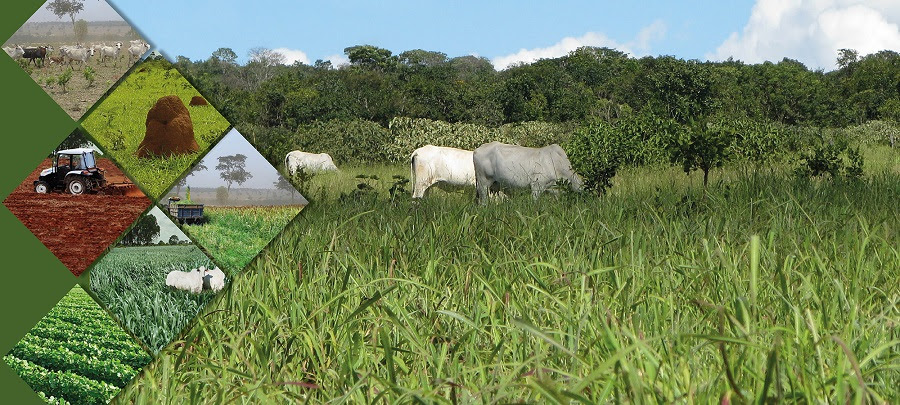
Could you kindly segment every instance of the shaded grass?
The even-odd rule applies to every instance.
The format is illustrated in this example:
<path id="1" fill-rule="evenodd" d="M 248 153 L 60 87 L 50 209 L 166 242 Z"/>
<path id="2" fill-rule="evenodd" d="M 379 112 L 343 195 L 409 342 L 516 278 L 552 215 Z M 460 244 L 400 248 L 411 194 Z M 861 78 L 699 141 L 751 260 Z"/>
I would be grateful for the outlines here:
<path id="1" fill-rule="evenodd" d="M 484 403 L 527 402 L 688 402 L 749 401 L 836 402 L 870 400 L 890 403 L 900 400 L 900 253 L 898 240 L 900 180 L 890 169 L 871 172 L 860 182 L 798 179 L 780 169 L 755 173 L 735 167 L 722 172 L 702 199 L 697 178 L 667 168 L 624 170 L 606 197 L 566 196 L 559 199 L 516 196 L 497 204 L 473 205 L 469 193 L 437 194 L 416 204 L 403 197 L 388 202 L 384 183 L 374 197 L 335 202 L 335 191 L 310 192 L 312 203 L 182 338 L 183 347 L 169 347 L 117 401 L 250 402 L 332 401 L 341 403 L 398 402 Z M 337 175 L 329 183 L 344 188 L 355 173 L 344 168 L 346 184 Z M 401 167 L 370 170 L 404 171 Z"/>
<path id="2" fill-rule="evenodd" d="M 208 291 L 198 294 L 173 289 L 165 285 L 166 275 L 171 271 L 188 271 L 201 266 L 214 267 L 213 263 L 195 246 L 151 246 L 147 247 L 118 247 L 113 249 L 90 270 L 90 289 L 101 302 L 119 319 L 123 326 L 135 335 L 155 354 L 169 343 L 215 295 Z"/>
<path id="3" fill-rule="evenodd" d="M 165 158 L 138 158 L 135 153 L 145 134 L 145 123 L 148 111 L 154 106 L 158 99 L 168 95 L 177 95 L 187 105 L 192 97 L 199 94 L 181 74 L 167 62 L 151 61 L 140 63 L 81 123 L 84 128 L 154 200 L 159 198 L 193 162 L 207 151 L 212 143 L 221 137 L 230 125 L 212 106 L 196 107 L 187 107 L 191 115 L 196 140 L 199 146 L 199 152 Z"/>
<path id="4" fill-rule="evenodd" d="M 279 233 L 284 229 L 287 225 L 301 210 L 302 206 L 261 206 L 259 207 L 204 207 L 204 213 L 208 221 L 202 224 L 183 226 L 185 233 L 200 246 L 204 248 L 215 261 L 221 265 L 223 269 L 231 275 L 237 274 Z"/>

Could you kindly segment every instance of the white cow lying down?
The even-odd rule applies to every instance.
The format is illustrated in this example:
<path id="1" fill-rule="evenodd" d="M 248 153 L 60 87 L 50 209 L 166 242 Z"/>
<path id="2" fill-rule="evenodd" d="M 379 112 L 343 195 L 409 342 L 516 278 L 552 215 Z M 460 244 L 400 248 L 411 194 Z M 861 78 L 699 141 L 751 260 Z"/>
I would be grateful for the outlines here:
<path id="1" fill-rule="evenodd" d="M 337 171 L 338 169 L 334 163 L 330 155 L 326 153 L 309 153 L 297 150 L 287 153 L 285 159 L 285 166 L 291 176 L 296 173 L 299 168 L 309 172 L 315 173 L 320 172 Z"/>
<path id="2" fill-rule="evenodd" d="M 166 285 L 178 289 L 188 291 L 195 294 L 201 293 L 203 289 L 203 280 L 204 272 L 199 269 L 193 269 L 193 270 L 186 272 L 175 270 L 168 273 L 166 277 Z"/>
<path id="3" fill-rule="evenodd" d="M 224 272 L 217 267 L 213 269 L 208 269 L 202 265 L 200 268 L 204 275 L 202 279 L 203 281 L 203 289 L 210 289 L 214 292 L 217 292 L 224 288 L 225 282 L 225 276 Z"/>
<path id="4" fill-rule="evenodd" d="M 475 185 L 475 174 L 473 160 L 473 152 L 466 150 L 449 147 L 440 147 L 432 145 L 427 145 L 417 149 L 411 154 L 410 163 L 412 190 L 412 198 L 419 198 L 423 197 L 427 189 L 436 183 L 440 189 L 450 190 L 460 187 Z"/>

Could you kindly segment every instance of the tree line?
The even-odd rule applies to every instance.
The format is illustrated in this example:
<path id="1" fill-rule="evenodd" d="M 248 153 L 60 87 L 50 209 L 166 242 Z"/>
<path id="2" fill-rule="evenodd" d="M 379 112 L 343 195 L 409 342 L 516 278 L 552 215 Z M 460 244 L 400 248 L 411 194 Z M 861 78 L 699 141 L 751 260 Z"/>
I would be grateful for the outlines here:
<path id="1" fill-rule="evenodd" d="M 600 116 L 608 121 L 632 112 L 646 112 L 684 124 L 717 115 L 795 125 L 823 127 L 844 127 L 874 120 L 900 120 L 900 54 L 891 50 L 863 56 L 850 49 L 841 49 L 836 56 L 838 68 L 832 71 L 813 70 L 793 59 L 749 65 L 740 61 L 704 62 L 665 56 L 635 58 L 611 48 L 584 47 L 558 58 L 546 59 L 497 71 L 487 58 L 471 56 L 449 58 L 445 53 L 417 49 L 394 54 L 389 50 L 365 44 L 344 49 L 350 64 L 335 66 L 329 61 L 317 60 L 311 65 L 300 64 L 286 65 L 284 55 L 260 47 L 250 51 L 248 63 L 238 64 L 235 51 L 222 47 L 205 60 L 192 61 L 180 55 L 175 64 L 232 122 L 293 129 L 317 121 L 361 119 L 386 125 L 395 117 L 425 118 L 433 120 L 494 126 L 525 121 L 565 122 L 586 120 Z"/>

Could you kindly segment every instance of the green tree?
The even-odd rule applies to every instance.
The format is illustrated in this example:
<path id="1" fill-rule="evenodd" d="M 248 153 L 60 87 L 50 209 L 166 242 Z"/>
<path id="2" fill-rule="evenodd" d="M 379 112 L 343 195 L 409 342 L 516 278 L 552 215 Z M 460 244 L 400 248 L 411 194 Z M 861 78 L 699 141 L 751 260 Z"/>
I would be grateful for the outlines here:
<path id="1" fill-rule="evenodd" d="M 703 172 L 703 179 L 704 193 L 707 188 L 709 176 L 712 169 L 720 167 L 726 162 L 729 157 L 731 138 L 727 136 L 727 132 L 716 127 L 705 121 L 694 123 L 689 131 L 685 131 L 672 138 L 671 146 L 671 159 L 673 163 L 680 164 L 686 174 L 698 169 Z"/>
<path id="2" fill-rule="evenodd" d="M 244 183 L 254 176 L 245 169 L 247 156 L 240 154 L 224 156 L 218 157 L 218 163 L 215 170 L 219 171 L 220 178 L 224 180 L 227 184 L 227 190 L 230 194 L 230 190 L 233 183 L 240 185 Z"/>
<path id="3" fill-rule="evenodd" d="M 392 52 L 389 50 L 370 45 L 359 45 L 355 46 L 344 48 L 344 54 L 349 58 L 351 66 L 359 67 L 371 70 L 384 71 L 392 69 L 397 62 L 397 58 L 392 57 Z"/>
<path id="4" fill-rule="evenodd" d="M 130 231 L 124 236 L 120 242 L 120 244 L 130 246 L 146 245 L 151 244 L 153 240 L 159 236 L 160 230 L 156 217 L 153 215 L 148 214 L 140 217 Z"/>
<path id="5" fill-rule="evenodd" d="M 88 22 L 83 19 L 80 19 L 75 22 L 74 26 L 74 30 L 76 42 L 83 43 L 85 42 L 88 34 Z"/>
<path id="6" fill-rule="evenodd" d="M 273 184 L 276 189 L 285 191 L 290 192 L 292 202 L 294 202 L 295 196 L 297 192 L 297 189 L 293 187 L 293 185 L 283 176 L 278 175 L 278 179 Z"/>
<path id="7" fill-rule="evenodd" d="M 211 57 L 215 59 L 224 63 L 235 65 L 237 64 L 237 54 L 230 48 L 224 48 L 219 48 L 212 53 Z"/>
<path id="8" fill-rule="evenodd" d="M 890 122 L 896 126 L 900 126 L 900 98 L 892 98 L 883 103 L 879 110 L 881 119 Z M 891 148 L 895 148 L 895 135 L 893 131 L 891 131 L 889 137 Z"/>
<path id="9" fill-rule="evenodd" d="M 181 242 L 179 236 L 172 234 L 168 240 L 168 244 L 171 245 L 177 245 Z"/>
<path id="10" fill-rule="evenodd" d="M 60 19 L 67 15 L 70 19 L 73 26 L 73 31 L 76 27 L 75 16 L 81 12 L 84 8 L 83 0 L 54 0 L 46 4 L 45 8 L 50 11 Z"/>

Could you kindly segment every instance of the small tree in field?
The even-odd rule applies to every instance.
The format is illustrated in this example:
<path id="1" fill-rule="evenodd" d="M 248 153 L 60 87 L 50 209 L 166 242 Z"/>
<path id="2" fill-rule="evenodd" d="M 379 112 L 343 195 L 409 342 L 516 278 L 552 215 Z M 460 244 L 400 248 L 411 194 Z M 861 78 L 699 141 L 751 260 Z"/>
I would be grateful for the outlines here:
<path id="1" fill-rule="evenodd" d="M 74 30 L 76 42 L 80 43 L 84 43 L 87 38 L 88 32 L 88 23 L 83 19 L 79 19 L 74 25 Z"/>
<path id="2" fill-rule="evenodd" d="M 96 71 L 90 66 L 88 66 L 84 68 L 83 73 L 84 78 L 88 81 L 88 86 L 86 87 L 91 87 L 93 84 L 95 80 Z"/>
<path id="3" fill-rule="evenodd" d="M 45 8 L 50 11 L 60 19 L 64 16 L 68 16 L 73 24 L 73 29 L 75 28 L 76 24 L 75 16 L 81 12 L 84 8 L 83 0 L 54 0 L 46 4 Z"/>
<path id="4" fill-rule="evenodd" d="M 59 75 L 56 80 L 57 84 L 61 86 L 63 92 L 67 92 L 66 87 L 67 83 L 71 80 L 73 74 L 73 70 L 70 66 L 67 70 Z"/>
<path id="5" fill-rule="evenodd" d="M 705 122 L 693 124 L 689 131 L 685 131 L 672 138 L 670 149 L 672 163 L 680 164 L 686 174 L 698 169 L 703 172 L 703 180 L 704 192 L 706 191 L 711 170 L 722 166 L 730 156 L 729 152 L 731 140 L 727 132 L 713 126 Z"/>
<path id="6" fill-rule="evenodd" d="M 247 156 L 240 154 L 224 156 L 218 157 L 218 163 L 215 169 L 219 171 L 220 178 L 222 178 L 227 184 L 227 189 L 230 193 L 230 189 L 233 183 L 240 185 L 252 178 L 252 174 L 245 169 Z"/>
<path id="7" fill-rule="evenodd" d="M 178 236 L 173 234 L 174 235 L 171 235 L 168 241 L 168 244 L 171 245 L 178 245 L 180 242 L 180 240 Z"/>

